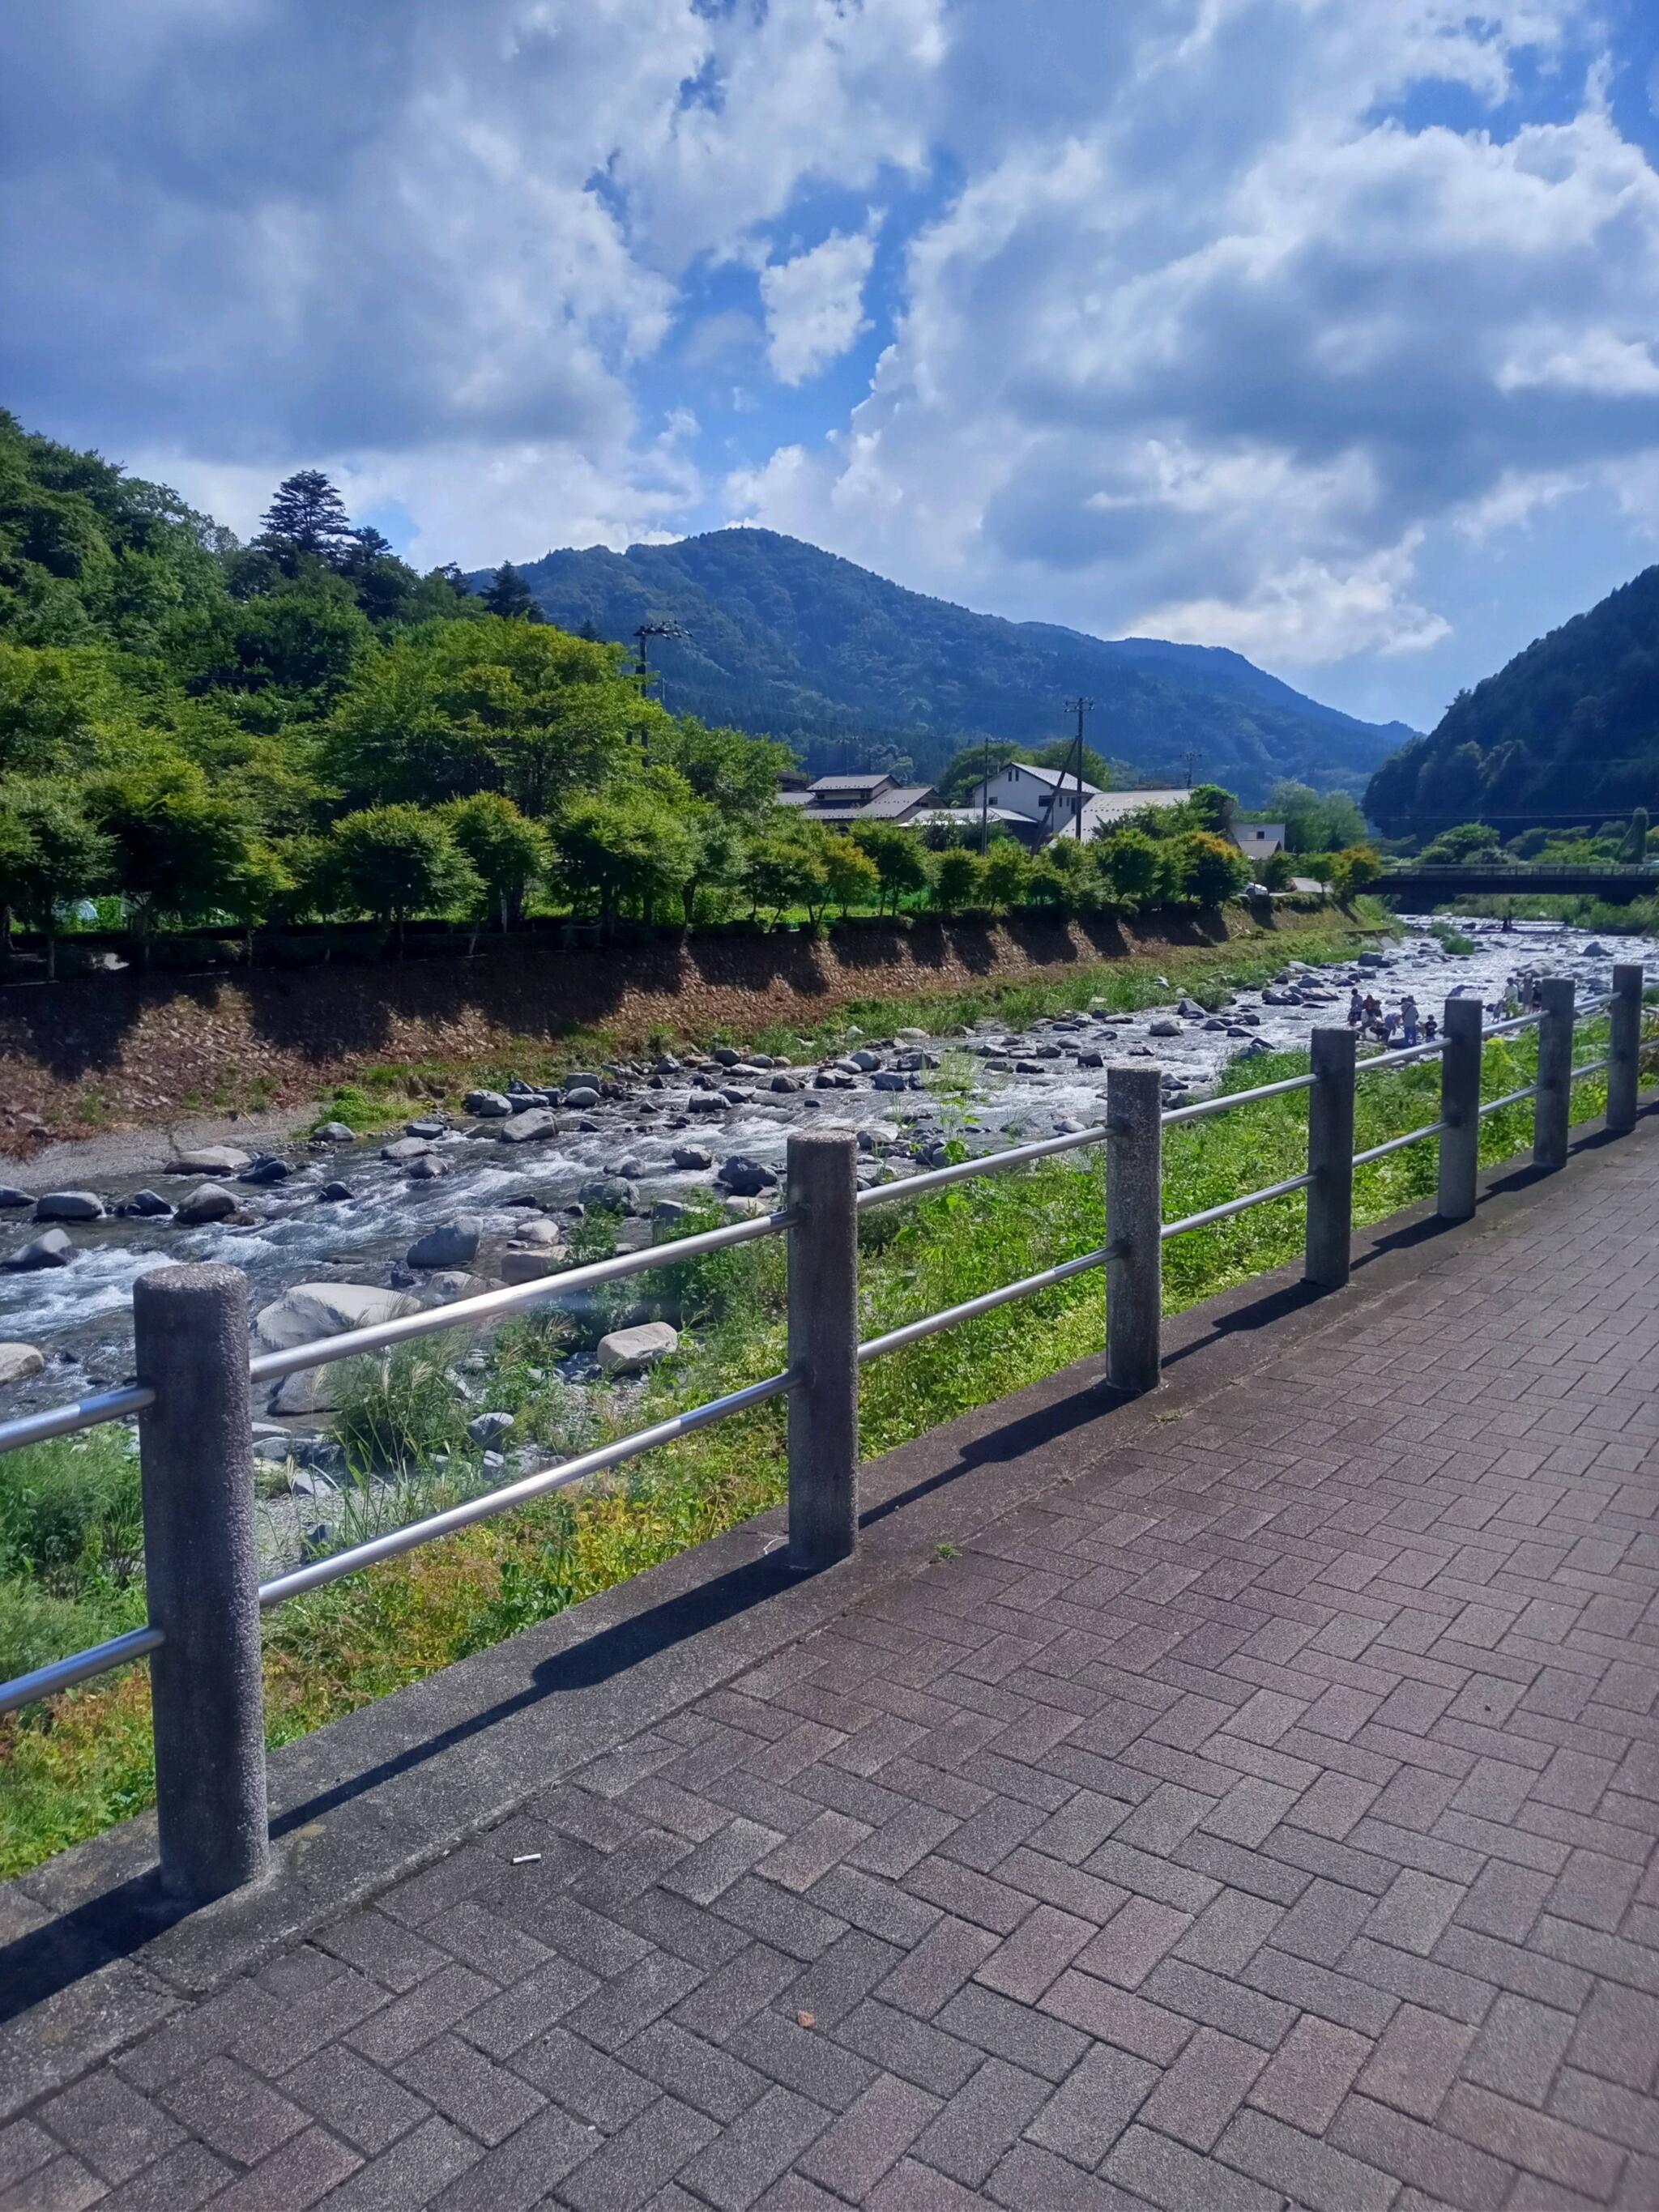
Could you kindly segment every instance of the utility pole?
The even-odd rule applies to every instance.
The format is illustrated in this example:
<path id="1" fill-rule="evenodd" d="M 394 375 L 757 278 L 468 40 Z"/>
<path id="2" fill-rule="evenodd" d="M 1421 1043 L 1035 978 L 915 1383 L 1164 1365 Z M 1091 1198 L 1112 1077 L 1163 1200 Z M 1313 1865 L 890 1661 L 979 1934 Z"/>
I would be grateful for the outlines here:
<path id="1" fill-rule="evenodd" d="M 982 858 L 988 849 L 988 786 L 991 775 L 990 759 L 991 741 L 988 732 L 985 738 L 982 759 L 981 837 L 980 849 Z"/>
<path id="2" fill-rule="evenodd" d="M 1075 834 L 1079 843 L 1084 838 L 1083 822 L 1083 761 L 1085 744 L 1085 716 L 1097 703 L 1091 698 L 1079 695 L 1066 703 L 1068 711 L 1074 712 L 1076 716 L 1076 730 L 1074 742 L 1074 761 L 1076 787 Z"/>
<path id="3" fill-rule="evenodd" d="M 647 641 L 652 638 L 688 641 L 691 634 L 672 617 L 664 620 L 641 622 L 634 634 L 636 639 L 639 656 L 635 673 L 641 682 L 641 694 L 643 697 L 651 674 L 647 653 Z M 642 755 L 647 750 L 647 740 L 642 726 L 641 734 Z"/>
<path id="4" fill-rule="evenodd" d="M 1197 763 L 1197 755 L 1189 750 L 1184 756 L 1185 787 L 1189 791 L 1193 788 L 1194 774 Z"/>

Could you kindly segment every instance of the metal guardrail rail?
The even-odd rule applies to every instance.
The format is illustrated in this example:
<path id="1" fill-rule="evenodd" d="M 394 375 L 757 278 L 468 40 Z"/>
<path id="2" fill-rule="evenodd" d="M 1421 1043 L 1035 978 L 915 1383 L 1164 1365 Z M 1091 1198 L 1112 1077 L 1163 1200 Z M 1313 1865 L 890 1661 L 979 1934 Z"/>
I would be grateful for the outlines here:
<path id="1" fill-rule="evenodd" d="M 161 1269 L 135 1287 L 138 1371 L 151 1379 L 0 1425 L 0 1451 L 139 1416 L 150 1623 L 0 1686 L 3 1714 L 145 1657 L 151 1659 L 163 1881 L 180 1895 L 218 1895 L 259 1871 L 267 1848 L 258 1625 L 260 1612 L 576 1483 L 779 1396 L 789 1396 L 790 1559 L 805 1571 L 847 1556 L 856 1542 L 857 1370 L 872 1361 L 1088 1272 L 1107 1269 L 1107 1382 L 1122 1393 L 1154 1388 L 1160 1372 L 1161 1247 L 1170 1240 L 1298 1192 L 1309 1193 L 1306 1277 L 1322 1288 L 1347 1280 L 1354 1170 L 1422 1142 L 1441 1142 L 1439 1212 L 1452 1221 L 1474 1212 L 1480 1120 L 1534 1098 L 1535 1164 L 1548 1169 L 1565 1160 L 1573 1085 L 1606 1072 L 1610 1128 L 1633 1126 L 1644 1051 L 1642 969 L 1620 966 L 1610 998 L 1577 1006 L 1571 981 L 1545 981 L 1537 1010 L 1486 1027 L 1478 1000 L 1449 999 L 1439 1040 L 1360 1057 L 1352 1029 L 1315 1030 L 1312 1072 L 1164 1110 L 1157 1067 L 1109 1068 L 1104 1122 L 861 1189 L 853 1132 L 809 1132 L 790 1138 L 786 1204 L 767 1214 L 289 1349 L 246 1357 L 245 1279 L 228 1267 Z M 790 1237 L 789 1365 L 782 1371 L 395 1530 L 257 1583 L 252 1549 L 248 1387 L 458 1328 L 477 1328 L 597 1286 L 784 1234 Z M 1108 1243 L 860 1344 L 857 1335 L 856 1222 L 860 1212 L 1099 1145 L 1106 1148 Z M 1304 1091 L 1310 1093 L 1308 1170 L 1170 1222 L 1161 1219 L 1163 1131 Z M 1442 1061 L 1442 1115 L 1433 1122 L 1356 1152 L 1353 1127 L 1356 1079 L 1437 1057 Z M 1483 1043 L 1536 1025 L 1541 1029 L 1537 1080 L 1495 1099 L 1480 1100 Z M 1609 1053 L 1582 1066 L 1572 1060 L 1577 1021 L 1610 1012 Z M 231 1686 L 204 1727 L 202 1669 L 217 1666 Z"/>

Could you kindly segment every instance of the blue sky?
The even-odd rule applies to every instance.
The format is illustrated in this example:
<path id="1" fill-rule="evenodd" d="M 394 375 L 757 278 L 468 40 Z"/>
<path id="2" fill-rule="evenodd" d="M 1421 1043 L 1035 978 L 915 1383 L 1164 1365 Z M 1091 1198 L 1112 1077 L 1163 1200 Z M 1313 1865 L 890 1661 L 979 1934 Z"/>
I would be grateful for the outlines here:
<path id="1" fill-rule="evenodd" d="M 1659 556 L 1659 12 L 1636 0 L 64 0 L 0 21 L 0 260 L 8 277 L 0 397 L 27 423 L 125 460 L 246 532 L 282 473 L 317 464 L 417 562 L 484 562 L 750 522 L 794 532 L 918 588 L 1009 616 L 1230 645 L 1334 704 L 1428 726 L 1458 688 Z"/>

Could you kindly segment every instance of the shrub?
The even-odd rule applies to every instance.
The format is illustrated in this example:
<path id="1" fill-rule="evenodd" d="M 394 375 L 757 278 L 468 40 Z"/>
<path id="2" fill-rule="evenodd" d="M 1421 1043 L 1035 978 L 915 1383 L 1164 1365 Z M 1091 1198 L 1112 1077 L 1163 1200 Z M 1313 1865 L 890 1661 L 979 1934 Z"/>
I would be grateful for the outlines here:
<path id="1" fill-rule="evenodd" d="M 0 1456 L 0 1573 L 28 1576 L 54 1595 L 75 1599 L 111 1583 L 122 1587 L 137 1573 L 143 1543 L 139 1461 L 125 1429 L 105 1426 L 76 1440 L 53 1440 Z"/>

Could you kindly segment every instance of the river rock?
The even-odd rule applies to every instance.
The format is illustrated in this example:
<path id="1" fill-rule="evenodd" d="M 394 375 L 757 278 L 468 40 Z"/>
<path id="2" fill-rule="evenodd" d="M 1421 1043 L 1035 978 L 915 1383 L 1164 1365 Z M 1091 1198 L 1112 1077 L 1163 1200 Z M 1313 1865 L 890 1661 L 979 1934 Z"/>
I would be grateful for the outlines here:
<path id="1" fill-rule="evenodd" d="M 75 1250 L 64 1231 L 53 1228 L 49 1230 L 7 1257 L 0 1265 L 13 1272 L 27 1272 L 70 1265 Z"/>
<path id="2" fill-rule="evenodd" d="M 498 1447 L 516 1426 L 515 1416 L 506 1411 L 488 1411 L 473 1418 L 467 1425 L 467 1434 L 475 1443 L 492 1449 Z"/>
<path id="3" fill-rule="evenodd" d="M 9 1186 L 0 1186 L 0 1209 L 26 1208 L 33 1205 L 34 1200 L 30 1194 Z"/>
<path id="4" fill-rule="evenodd" d="M 1078 1063 L 1079 1067 L 1097 1068 L 1104 1066 L 1104 1054 L 1097 1048 L 1088 1048 L 1079 1052 Z"/>
<path id="5" fill-rule="evenodd" d="M 802 1087 L 801 1078 L 786 1072 L 779 1072 L 773 1074 L 770 1079 L 769 1089 L 774 1094 L 793 1094 L 799 1091 Z"/>
<path id="6" fill-rule="evenodd" d="M 1189 996 L 1185 996 L 1178 1003 L 1177 1012 L 1183 1017 L 1189 1019 L 1203 1018 L 1206 1010 Z"/>
<path id="7" fill-rule="evenodd" d="M 413 1138 L 404 1138 L 381 1147 L 380 1157 L 395 1164 L 402 1164 L 428 1156 L 432 1149 L 429 1140 Z"/>
<path id="8" fill-rule="evenodd" d="M 489 1119 L 506 1119 L 512 1115 L 513 1109 L 510 1099 L 500 1092 L 484 1090 L 477 1090 L 467 1093 L 463 1102 L 465 1112 L 476 1117 Z"/>
<path id="9" fill-rule="evenodd" d="M 0 1342 L 0 1387 L 27 1380 L 42 1372 L 46 1364 L 44 1354 L 36 1347 L 25 1342 Z"/>
<path id="10" fill-rule="evenodd" d="M 684 1171 L 706 1171 L 714 1166 L 714 1155 L 708 1149 L 698 1146 L 683 1146 L 673 1148 L 672 1161 L 675 1169 Z"/>
<path id="11" fill-rule="evenodd" d="M 412 1243 L 406 1254 L 406 1265 L 415 1268 L 431 1269 L 469 1267 L 477 1255 L 482 1236 L 482 1219 L 477 1213 L 459 1213 L 453 1221 L 434 1227 Z"/>
<path id="12" fill-rule="evenodd" d="M 1387 963 L 1384 956 L 1378 952 L 1367 951 L 1360 953 L 1358 957 L 1356 964 L 1361 969 L 1373 970 L 1385 967 Z"/>
<path id="13" fill-rule="evenodd" d="M 497 1132 L 498 1140 L 504 1144 L 520 1144 L 547 1137 L 556 1133 L 559 1126 L 557 1115 L 547 1108 L 534 1108 L 525 1113 L 513 1116 Z"/>
<path id="14" fill-rule="evenodd" d="M 445 1134 L 445 1123 L 428 1117 L 410 1121 L 405 1126 L 405 1136 L 426 1139 L 435 1139 Z"/>
<path id="15" fill-rule="evenodd" d="M 775 1171 L 745 1156 L 732 1156 L 723 1163 L 719 1172 L 719 1180 L 733 1196 L 754 1197 L 776 1186 L 779 1179 Z"/>
<path id="16" fill-rule="evenodd" d="M 720 1066 L 729 1067 L 738 1065 L 742 1056 L 737 1050 L 728 1046 L 719 1046 L 714 1048 L 711 1056 Z"/>
<path id="17" fill-rule="evenodd" d="M 77 1191 L 63 1191 L 43 1194 L 35 1204 L 34 1217 L 39 1221 L 63 1220 L 84 1222 L 103 1218 L 105 1210 L 100 1198 L 93 1194 Z"/>
<path id="18" fill-rule="evenodd" d="M 652 1207 L 650 1220 L 656 1225 L 674 1225 L 684 1220 L 690 1214 L 691 1208 L 683 1200 L 665 1197 L 658 1200 Z"/>
<path id="19" fill-rule="evenodd" d="M 441 1179 L 448 1174 L 447 1164 L 439 1157 L 425 1156 L 410 1162 L 407 1170 L 408 1179 L 413 1182 Z"/>
<path id="20" fill-rule="evenodd" d="M 145 1188 L 135 1193 L 125 1209 L 130 1215 L 161 1218 L 171 1217 L 174 1210 L 173 1205 L 154 1191 Z"/>
<path id="21" fill-rule="evenodd" d="M 260 1350 L 274 1352 L 290 1349 L 321 1339 L 411 1314 L 420 1310 L 417 1300 L 380 1286 L 350 1283 L 317 1282 L 296 1285 L 260 1310 L 255 1320 L 255 1337 Z"/>
<path id="22" fill-rule="evenodd" d="M 881 1070 L 876 1073 L 872 1079 L 872 1087 L 878 1091 L 891 1092 L 903 1091 L 908 1086 L 908 1079 L 905 1074 L 894 1071 Z"/>
<path id="23" fill-rule="evenodd" d="M 342 1181 L 333 1180 L 323 1184 L 318 1193 L 319 1201 L 339 1202 L 353 1200 L 356 1194 L 350 1187 Z"/>
<path id="24" fill-rule="evenodd" d="M 642 1373 L 678 1350 L 678 1332 L 667 1322 L 653 1322 L 611 1332 L 599 1340 L 596 1354 L 601 1371 L 609 1375 Z"/>
<path id="25" fill-rule="evenodd" d="M 523 1221 L 514 1231 L 513 1242 L 516 1244 L 544 1249 L 562 1247 L 563 1240 L 556 1224 L 546 1218 L 535 1218 Z"/>
<path id="26" fill-rule="evenodd" d="M 241 1182 L 253 1185 L 268 1186 L 285 1181 L 292 1172 L 288 1163 L 276 1156 L 264 1156 L 255 1160 L 238 1178 Z"/>
<path id="27" fill-rule="evenodd" d="M 175 1219 L 182 1225 L 197 1225 L 222 1220 L 237 1212 L 239 1201 L 233 1192 L 218 1183 L 208 1182 L 201 1185 L 182 1200 L 176 1211 Z"/>
<path id="28" fill-rule="evenodd" d="M 500 1273 L 502 1281 L 509 1286 L 524 1284 L 557 1273 L 563 1265 L 562 1255 L 555 1249 L 509 1247 L 501 1255 Z"/>
<path id="29" fill-rule="evenodd" d="M 1175 1037 L 1182 1034 L 1179 1023 L 1174 1019 L 1164 1018 L 1152 1022 L 1149 1027 L 1149 1035 L 1162 1037 Z"/>
<path id="30" fill-rule="evenodd" d="M 591 1179 L 581 1186 L 579 1194 L 580 1201 L 586 1207 L 625 1212 L 630 1203 L 630 1194 L 626 1183 L 611 1177 L 600 1176 Z"/>
<path id="31" fill-rule="evenodd" d="M 463 1268 L 452 1268 L 440 1271 L 429 1276 L 424 1283 L 425 1304 L 442 1304 L 479 1295 L 492 1287 L 488 1279 Z"/>
<path id="32" fill-rule="evenodd" d="M 239 1174 L 252 1164 L 252 1156 L 234 1147 L 208 1146 L 182 1153 L 168 1163 L 168 1171 L 179 1175 L 192 1174 L 212 1176 Z"/>

